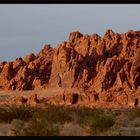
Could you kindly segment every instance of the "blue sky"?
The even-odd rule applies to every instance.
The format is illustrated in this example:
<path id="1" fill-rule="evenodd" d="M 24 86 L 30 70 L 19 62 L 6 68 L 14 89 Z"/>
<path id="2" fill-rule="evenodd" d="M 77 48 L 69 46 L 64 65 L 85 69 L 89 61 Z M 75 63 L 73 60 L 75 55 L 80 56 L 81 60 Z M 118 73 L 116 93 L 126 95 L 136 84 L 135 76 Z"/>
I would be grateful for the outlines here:
<path id="1" fill-rule="evenodd" d="M 69 33 L 73 31 L 79 31 L 84 34 L 90 34 L 97 33 L 102 36 L 103 36 L 106 30 L 110 28 L 114 31 L 119 33 L 126 32 L 130 29 L 136 30 L 140 30 L 140 4 L 0 4 L 0 61 L 5 61 L 14 60 L 18 57 L 23 57 L 31 52 L 35 53 L 39 52 L 45 43 L 51 44 L 52 47 L 57 47 L 55 46 L 63 41 L 68 40 Z"/>

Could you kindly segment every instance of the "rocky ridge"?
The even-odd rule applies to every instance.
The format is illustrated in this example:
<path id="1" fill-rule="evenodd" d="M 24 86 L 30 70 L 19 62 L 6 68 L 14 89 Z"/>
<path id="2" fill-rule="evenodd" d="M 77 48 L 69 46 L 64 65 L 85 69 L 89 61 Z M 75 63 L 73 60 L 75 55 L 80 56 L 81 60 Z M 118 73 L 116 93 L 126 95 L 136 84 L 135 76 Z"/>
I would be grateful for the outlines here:
<path id="1" fill-rule="evenodd" d="M 23 59 L 18 57 L 15 61 L 9 62 L 0 62 L 0 85 L 1 89 L 6 90 L 30 90 L 48 88 L 53 88 L 58 87 L 68 89 L 66 88 L 74 89 L 78 90 L 76 97 L 71 93 L 71 98 L 77 98 L 76 100 L 80 101 L 82 97 L 90 99 L 89 104 L 95 104 L 96 101 L 100 102 L 100 105 L 103 102 L 107 103 L 118 104 L 126 106 L 132 106 L 139 105 L 140 94 L 139 90 L 140 84 L 140 31 L 136 31 L 130 30 L 128 32 L 119 34 L 120 33 L 115 33 L 110 29 L 108 29 L 103 37 L 96 34 L 90 35 L 84 35 L 79 32 L 72 32 L 69 36 L 69 40 L 61 43 L 55 48 L 53 48 L 49 45 L 45 45 L 43 49 L 36 55 L 32 53 L 28 55 Z M 57 99 L 61 97 L 62 95 L 58 93 Z M 62 97 L 65 102 L 67 97 Z M 57 98 L 53 97 L 52 102 Z M 86 100 L 82 102 L 86 104 Z M 73 104 L 72 99 L 71 100 L 71 104 Z"/>

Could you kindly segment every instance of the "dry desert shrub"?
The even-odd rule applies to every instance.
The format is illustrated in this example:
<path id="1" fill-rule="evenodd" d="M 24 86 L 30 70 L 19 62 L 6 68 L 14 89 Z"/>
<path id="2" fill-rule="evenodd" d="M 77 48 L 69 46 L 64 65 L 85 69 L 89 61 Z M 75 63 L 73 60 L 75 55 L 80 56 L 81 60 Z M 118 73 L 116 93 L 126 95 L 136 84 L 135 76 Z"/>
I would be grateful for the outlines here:
<path id="1" fill-rule="evenodd" d="M 103 113 L 103 110 L 102 109 L 92 108 L 78 106 L 76 107 L 69 108 L 70 112 L 69 110 L 69 113 L 72 118 L 72 121 L 81 125 L 88 125 L 90 122 L 89 118 L 92 117 L 90 118 L 95 117 L 99 116 L 98 115 Z"/>
<path id="2" fill-rule="evenodd" d="M 28 122 L 28 128 L 27 126 L 25 130 L 24 128 L 24 135 L 27 136 L 57 136 L 59 133 L 59 129 L 57 125 L 57 124 L 52 123 L 48 122 L 45 118 L 45 120 L 40 118 L 34 118 Z"/>
<path id="3" fill-rule="evenodd" d="M 11 106 L 9 106 L 5 108 L 0 108 L 0 122 L 4 122 L 11 123 L 11 122 L 13 119 L 28 120 L 32 117 L 33 117 L 34 114 L 37 110 L 37 108 L 35 108 L 28 106 L 23 106 L 25 105 L 21 106 L 17 106 L 13 105 Z"/>
<path id="4" fill-rule="evenodd" d="M 20 107 L 13 106 L 4 109 L 0 109 L 0 121 L 2 122 L 6 122 L 11 123 L 12 121 L 13 127 L 12 132 L 14 133 L 11 135 L 15 135 L 20 136 L 20 135 L 27 136 L 46 136 L 67 135 L 80 135 L 78 136 L 84 135 L 88 135 L 86 127 L 90 128 L 91 132 L 95 132 L 94 133 L 95 136 L 98 131 L 98 135 L 101 132 L 110 128 L 115 124 L 113 116 L 109 115 L 106 113 L 101 109 L 84 107 L 76 106 L 72 107 L 68 106 L 63 106 L 47 105 L 46 108 L 38 108 L 27 106 L 18 106 Z M 11 120 L 16 120 L 15 123 Z"/>
<path id="5" fill-rule="evenodd" d="M 72 121 L 70 116 L 69 113 L 70 113 L 69 110 L 70 109 L 68 109 L 64 106 L 58 106 L 52 105 L 48 105 L 45 109 L 41 109 L 35 113 L 37 114 L 34 115 L 34 117 L 39 118 L 43 118 L 47 120 L 48 122 L 53 123 L 59 123 L 59 122 L 63 124 L 63 123 Z"/>
<path id="6" fill-rule="evenodd" d="M 90 118 L 90 124 L 91 130 L 91 134 L 96 135 L 98 135 L 103 132 L 106 131 L 112 127 L 115 123 L 115 121 L 112 115 L 104 114 L 100 115 L 98 117 L 94 117 Z"/>
<path id="7" fill-rule="evenodd" d="M 27 122 L 23 121 L 24 120 L 13 119 L 11 123 L 12 127 L 10 134 L 10 135 L 15 136 L 24 136 L 24 129 L 26 128 Z"/>
<path id="8" fill-rule="evenodd" d="M 59 135 L 59 128 L 57 127 L 60 127 L 56 124 L 51 123 L 46 120 L 39 118 L 32 118 L 31 120 L 27 122 L 19 121 L 18 122 L 13 124 L 12 134 L 15 136 L 54 136 Z"/>

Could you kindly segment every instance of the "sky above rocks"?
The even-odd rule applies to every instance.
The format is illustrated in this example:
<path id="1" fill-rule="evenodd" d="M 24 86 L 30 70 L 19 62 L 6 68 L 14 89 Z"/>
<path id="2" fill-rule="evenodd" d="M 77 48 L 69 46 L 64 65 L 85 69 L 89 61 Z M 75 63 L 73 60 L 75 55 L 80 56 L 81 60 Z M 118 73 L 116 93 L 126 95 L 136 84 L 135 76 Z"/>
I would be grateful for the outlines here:
<path id="1" fill-rule="evenodd" d="M 23 57 L 28 54 L 32 52 L 36 54 L 38 52 L 43 48 L 44 44 L 51 44 L 52 47 L 56 47 L 60 43 L 63 41 L 68 41 L 69 33 L 73 31 L 79 31 L 84 34 L 91 34 L 96 33 L 103 37 L 106 30 L 111 28 L 114 32 L 120 33 L 125 32 L 131 29 L 136 30 L 140 30 L 140 5 L 132 4 L 1 4 L 0 7 L 0 61 L 5 61 L 14 60 L 18 57 Z"/>

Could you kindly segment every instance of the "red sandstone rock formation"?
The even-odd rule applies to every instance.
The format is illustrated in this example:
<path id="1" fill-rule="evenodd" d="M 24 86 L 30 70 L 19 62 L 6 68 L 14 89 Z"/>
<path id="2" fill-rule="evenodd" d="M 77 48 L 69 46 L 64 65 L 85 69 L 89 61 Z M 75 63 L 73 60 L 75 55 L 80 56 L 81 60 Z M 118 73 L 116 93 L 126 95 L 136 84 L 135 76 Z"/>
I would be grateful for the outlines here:
<path id="1" fill-rule="evenodd" d="M 115 33 L 110 29 L 106 31 L 105 36 L 101 37 L 97 34 L 89 35 L 84 35 L 79 32 L 74 32 L 70 33 L 69 39 L 67 42 L 63 42 L 53 49 L 49 45 L 45 45 L 43 49 L 36 55 L 31 53 L 23 59 L 18 57 L 15 61 L 9 62 L 0 62 L 0 86 L 2 89 L 15 90 L 22 90 L 39 89 L 52 87 L 73 88 L 77 88 L 84 93 L 76 95 L 79 102 L 84 100 L 85 103 L 91 103 L 90 100 L 93 102 L 99 98 L 98 100 L 104 104 L 104 102 L 133 106 L 136 104 L 139 105 L 140 103 L 135 101 L 140 99 L 139 95 L 140 77 L 140 31 L 136 31 L 130 30 L 126 33 L 120 33 L 122 34 Z M 65 103 L 66 102 L 72 105 L 75 95 L 71 94 L 71 96 L 63 94 L 58 96 L 53 99 L 53 102 Z"/>
<path id="2" fill-rule="evenodd" d="M 37 97 L 37 94 L 34 94 L 30 96 L 29 97 L 27 100 L 27 104 L 33 106 L 37 104 L 38 102 L 39 104 L 39 101 Z"/>
<path id="3" fill-rule="evenodd" d="M 43 49 L 36 55 L 32 53 L 28 55 L 23 59 L 21 58 L 17 58 L 15 61 L 11 62 L 1 62 L 0 65 L 0 86 L 2 89 L 15 90 L 28 90 L 42 88 L 47 86 L 48 81 L 50 77 L 51 71 L 51 67 L 53 55 L 54 50 L 49 46 L 51 45 L 45 45 Z"/>
<path id="4" fill-rule="evenodd" d="M 74 32 L 70 34 L 69 41 L 61 43 L 56 49 L 54 55 L 52 65 L 52 70 L 50 79 L 49 83 L 50 87 L 71 87 L 88 88 L 97 92 L 100 92 L 109 90 L 112 88 L 119 88 L 137 89 L 140 84 L 138 79 L 140 78 L 139 69 L 140 46 L 140 36 L 139 38 L 140 33 L 139 31 L 135 32 L 136 31 L 128 31 L 128 33 L 122 34 L 116 34 L 111 30 L 107 30 L 103 38 L 102 38 L 96 34 L 90 35 L 92 36 L 87 35 L 83 35 L 78 32 Z"/>

